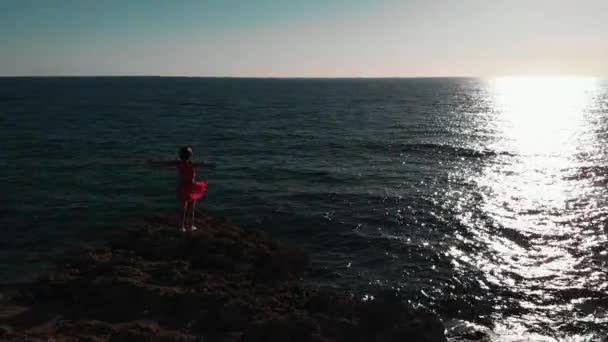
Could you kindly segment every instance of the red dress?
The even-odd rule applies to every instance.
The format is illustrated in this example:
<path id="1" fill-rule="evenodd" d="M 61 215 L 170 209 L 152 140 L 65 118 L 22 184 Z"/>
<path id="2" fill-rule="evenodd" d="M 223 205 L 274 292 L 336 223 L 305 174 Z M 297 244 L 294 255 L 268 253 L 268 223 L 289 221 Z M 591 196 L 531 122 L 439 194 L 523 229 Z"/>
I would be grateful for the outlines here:
<path id="1" fill-rule="evenodd" d="M 188 161 L 180 161 L 177 167 L 179 179 L 179 183 L 177 189 L 177 197 L 179 202 L 192 202 L 200 199 L 204 196 L 207 186 L 207 181 L 195 181 L 195 167 Z"/>

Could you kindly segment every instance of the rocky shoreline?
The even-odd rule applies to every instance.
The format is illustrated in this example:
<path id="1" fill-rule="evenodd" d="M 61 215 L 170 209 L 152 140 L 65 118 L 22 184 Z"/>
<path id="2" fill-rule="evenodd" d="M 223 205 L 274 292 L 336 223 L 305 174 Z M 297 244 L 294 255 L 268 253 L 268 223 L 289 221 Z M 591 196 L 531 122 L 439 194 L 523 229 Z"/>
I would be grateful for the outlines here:
<path id="1" fill-rule="evenodd" d="M 107 247 L 78 249 L 67 253 L 59 259 L 53 272 L 28 285 L 0 288 L 0 341 L 239 341 L 243 342 L 264 341 L 421 341 L 446 341 L 443 324 L 437 316 L 426 311 L 409 307 L 390 291 L 374 294 L 373 299 L 337 289 L 316 287 L 302 283 L 309 266 L 306 254 L 294 248 L 289 248 L 273 240 L 264 233 L 239 227 L 219 217 L 203 213 L 197 223 L 199 230 L 193 233 L 179 233 L 168 220 L 159 218 L 145 228 L 133 228 L 116 233 Z"/>

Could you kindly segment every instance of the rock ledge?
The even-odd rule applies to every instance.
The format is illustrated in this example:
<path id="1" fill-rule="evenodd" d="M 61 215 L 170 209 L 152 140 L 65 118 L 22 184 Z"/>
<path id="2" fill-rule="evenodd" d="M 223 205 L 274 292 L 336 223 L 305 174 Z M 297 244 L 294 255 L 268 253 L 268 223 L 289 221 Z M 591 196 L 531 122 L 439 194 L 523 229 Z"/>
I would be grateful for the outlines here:
<path id="1" fill-rule="evenodd" d="M 436 316 L 425 311 L 411 309 L 390 292 L 377 294 L 374 300 L 366 301 L 346 291 L 304 285 L 300 280 L 308 269 L 308 258 L 304 253 L 276 242 L 263 233 L 238 227 L 221 218 L 205 215 L 197 223 L 199 230 L 194 233 L 180 233 L 173 229 L 161 228 L 130 229 L 116 234 L 107 248 L 84 248 L 67 253 L 58 260 L 55 271 L 31 284 L 14 288 L 0 288 L 0 341 L 238 341 L 245 342 L 264 341 L 325 342 L 336 341 L 445 341 L 444 326 Z M 156 219 L 149 226 L 170 227 L 168 220 Z"/>

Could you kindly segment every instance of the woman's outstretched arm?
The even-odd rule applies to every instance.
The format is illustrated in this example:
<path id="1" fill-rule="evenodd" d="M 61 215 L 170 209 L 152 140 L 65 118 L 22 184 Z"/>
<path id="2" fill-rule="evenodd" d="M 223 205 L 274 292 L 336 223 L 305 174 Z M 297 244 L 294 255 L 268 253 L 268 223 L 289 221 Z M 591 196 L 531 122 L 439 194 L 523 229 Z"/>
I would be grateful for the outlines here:
<path id="1" fill-rule="evenodd" d="M 178 160 L 162 161 L 148 160 L 147 163 L 148 166 L 153 167 L 172 167 L 177 165 L 178 164 Z"/>

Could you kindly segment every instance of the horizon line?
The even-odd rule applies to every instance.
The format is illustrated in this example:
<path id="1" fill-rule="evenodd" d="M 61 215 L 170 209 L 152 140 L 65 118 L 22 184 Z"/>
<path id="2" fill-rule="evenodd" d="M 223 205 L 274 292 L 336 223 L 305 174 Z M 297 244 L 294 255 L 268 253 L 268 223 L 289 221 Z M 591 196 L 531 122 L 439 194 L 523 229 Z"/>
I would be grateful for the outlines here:
<path id="1" fill-rule="evenodd" d="M 478 79 L 501 78 L 509 77 L 524 78 L 604 78 L 608 76 L 599 76 L 568 74 L 539 75 L 521 74 L 506 74 L 504 75 L 468 76 L 236 76 L 232 75 L 224 76 L 205 76 L 198 75 L 194 76 L 180 75 L 0 75 L 0 78 L 195 78 L 218 79 L 328 79 L 419 79 Z"/>
<path id="2" fill-rule="evenodd" d="M 119 78 L 130 77 L 169 78 L 224 78 L 247 79 L 386 79 L 409 78 L 484 78 L 481 76 L 240 76 L 236 75 L 218 76 L 197 75 L 193 76 L 181 75 L 0 75 L 0 78 Z"/>

